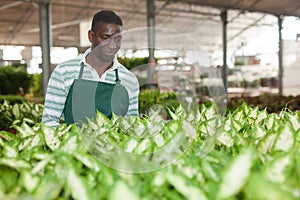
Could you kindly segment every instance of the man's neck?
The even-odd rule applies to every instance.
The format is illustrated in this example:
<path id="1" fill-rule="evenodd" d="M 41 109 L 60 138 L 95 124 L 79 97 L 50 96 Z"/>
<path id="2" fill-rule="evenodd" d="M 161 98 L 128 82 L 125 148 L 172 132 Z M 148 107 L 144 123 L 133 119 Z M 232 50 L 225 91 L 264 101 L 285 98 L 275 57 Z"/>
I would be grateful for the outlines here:
<path id="1" fill-rule="evenodd" d="M 104 73 L 104 72 L 113 66 L 113 62 L 105 62 L 99 59 L 98 60 L 96 56 L 91 56 L 91 54 L 88 54 L 85 59 L 88 64 L 96 70 L 100 78 Z"/>

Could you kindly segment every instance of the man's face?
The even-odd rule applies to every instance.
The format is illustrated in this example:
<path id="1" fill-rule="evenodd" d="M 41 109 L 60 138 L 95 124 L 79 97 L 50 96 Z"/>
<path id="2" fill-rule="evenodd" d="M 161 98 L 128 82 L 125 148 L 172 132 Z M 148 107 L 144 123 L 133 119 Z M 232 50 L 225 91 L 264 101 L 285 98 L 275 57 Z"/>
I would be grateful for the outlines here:
<path id="1" fill-rule="evenodd" d="M 122 30 L 122 26 L 114 24 L 104 24 L 103 22 L 99 22 L 97 30 L 95 32 L 90 30 L 89 33 L 89 39 L 92 44 L 91 48 L 93 49 L 91 50 L 96 52 L 95 55 L 102 60 L 106 62 L 111 62 L 118 51 L 120 49 L 122 36 L 121 34 Z"/>

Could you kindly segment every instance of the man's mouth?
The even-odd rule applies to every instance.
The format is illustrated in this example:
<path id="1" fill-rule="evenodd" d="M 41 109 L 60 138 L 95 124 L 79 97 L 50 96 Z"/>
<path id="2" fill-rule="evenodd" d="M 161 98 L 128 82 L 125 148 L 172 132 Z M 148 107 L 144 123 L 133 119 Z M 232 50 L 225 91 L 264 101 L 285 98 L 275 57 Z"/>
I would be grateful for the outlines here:
<path id="1" fill-rule="evenodd" d="M 115 55 L 115 51 L 105 51 L 105 54 L 109 56 L 111 56 Z"/>

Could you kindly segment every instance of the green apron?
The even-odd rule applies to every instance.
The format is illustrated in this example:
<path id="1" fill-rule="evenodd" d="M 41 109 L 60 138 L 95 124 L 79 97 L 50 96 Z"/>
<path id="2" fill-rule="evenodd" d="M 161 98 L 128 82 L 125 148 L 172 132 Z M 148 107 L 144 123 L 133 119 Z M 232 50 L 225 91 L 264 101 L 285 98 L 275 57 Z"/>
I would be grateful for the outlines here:
<path id="1" fill-rule="evenodd" d="M 81 62 L 81 66 L 78 79 L 74 79 L 74 81 L 71 86 L 67 97 L 65 105 L 64 112 L 65 123 L 69 124 L 74 123 L 80 122 L 87 123 L 87 118 L 91 119 L 91 118 L 95 119 L 97 110 L 102 113 L 110 119 L 111 119 L 113 113 L 117 115 L 123 116 L 127 113 L 129 104 L 129 96 L 127 91 L 125 87 L 121 85 L 118 75 L 118 69 L 115 69 L 116 83 L 110 83 L 94 81 L 82 79 L 84 64 Z"/>

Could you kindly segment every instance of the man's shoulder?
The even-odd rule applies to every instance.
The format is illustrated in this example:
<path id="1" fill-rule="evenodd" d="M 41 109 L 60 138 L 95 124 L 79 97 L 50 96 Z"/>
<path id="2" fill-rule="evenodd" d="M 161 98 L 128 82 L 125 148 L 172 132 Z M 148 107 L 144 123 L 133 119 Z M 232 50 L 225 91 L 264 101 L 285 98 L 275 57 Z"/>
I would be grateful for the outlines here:
<path id="1" fill-rule="evenodd" d="M 75 57 L 66 61 L 63 62 L 58 65 L 59 68 L 69 67 L 76 66 L 74 67 L 80 66 L 81 58 L 81 56 L 76 56 L 78 57 Z"/>
<path id="2" fill-rule="evenodd" d="M 129 79 L 136 81 L 134 82 L 138 82 L 138 80 L 135 74 L 131 71 L 121 64 L 119 64 L 119 69 L 121 73 L 126 74 L 124 75 L 131 78 Z"/>
<path id="3" fill-rule="evenodd" d="M 123 65 L 119 63 L 118 62 L 118 66 L 120 71 L 129 75 L 131 75 L 135 76 L 135 74 Z"/>
<path id="4" fill-rule="evenodd" d="M 55 67 L 53 72 L 55 72 L 61 74 L 67 74 L 65 73 L 69 74 L 70 73 L 77 72 L 80 68 L 81 57 L 79 56 L 76 57 L 71 59 L 70 59 L 59 64 Z"/>

